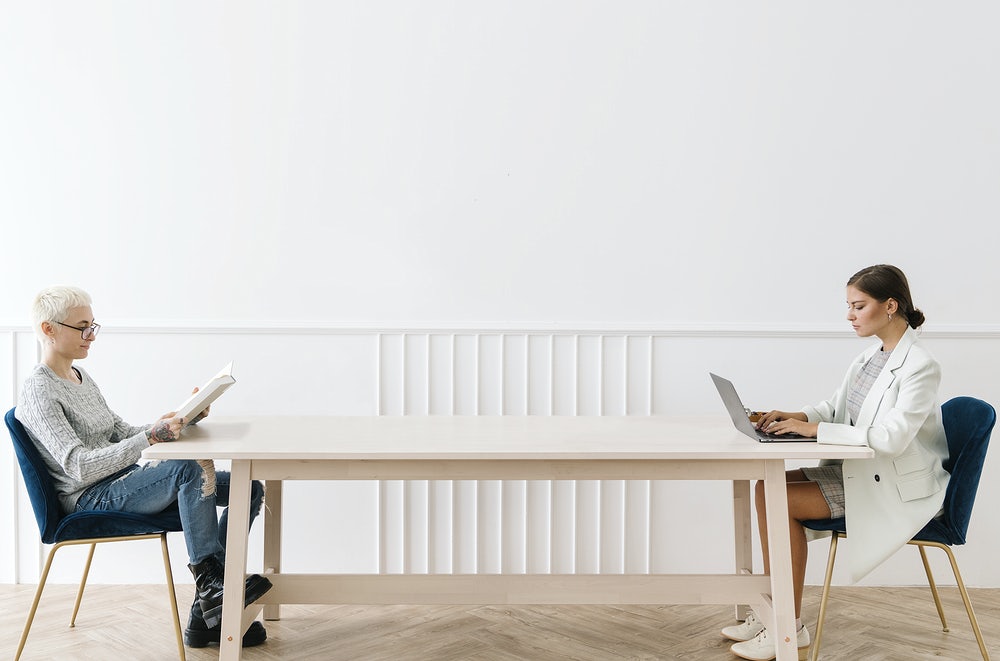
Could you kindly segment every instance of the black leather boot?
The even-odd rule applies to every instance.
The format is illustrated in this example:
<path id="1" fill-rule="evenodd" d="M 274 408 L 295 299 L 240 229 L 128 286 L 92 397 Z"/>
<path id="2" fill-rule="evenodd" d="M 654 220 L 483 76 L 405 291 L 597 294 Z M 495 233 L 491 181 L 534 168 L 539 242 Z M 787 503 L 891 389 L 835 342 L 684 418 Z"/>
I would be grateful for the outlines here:
<path id="1" fill-rule="evenodd" d="M 208 627 L 203 617 L 200 601 L 197 597 L 193 601 L 187 626 L 184 633 L 184 641 L 187 646 L 193 648 L 203 648 L 210 644 L 219 644 L 221 637 L 221 624 L 212 627 Z M 259 645 L 266 641 L 267 633 L 261 622 L 254 620 L 242 637 L 242 648 L 251 647 Z"/>
<path id="2" fill-rule="evenodd" d="M 223 565 L 212 555 L 196 565 L 187 565 L 195 578 L 196 598 L 200 604 L 205 624 L 209 628 L 214 628 L 221 623 L 223 596 L 224 574 Z M 273 586 L 268 579 L 255 574 L 247 578 L 245 593 L 244 606 L 251 604 L 268 591 Z"/>

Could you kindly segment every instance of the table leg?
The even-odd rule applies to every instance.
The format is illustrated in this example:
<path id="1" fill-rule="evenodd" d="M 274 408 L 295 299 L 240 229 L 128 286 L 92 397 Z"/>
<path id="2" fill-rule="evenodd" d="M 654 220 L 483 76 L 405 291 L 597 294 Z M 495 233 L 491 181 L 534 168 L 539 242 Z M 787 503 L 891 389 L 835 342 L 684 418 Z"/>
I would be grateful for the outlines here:
<path id="1" fill-rule="evenodd" d="M 265 487 L 264 530 L 264 575 L 277 574 L 281 573 L 281 530 L 282 508 L 282 480 L 267 480 Z M 280 620 L 280 604 L 266 604 L 264 608 L 264 620 Z"/>
<path id="2" fill-rule="evenodd" d="M 242 652 L 242 619 L 246 572 L 250 499 L 250 486 L 251 462 L 247 460 L 232 460 L 230 488 L 229 521 L 227 536 L 223 610 L 220 645 L 220 661 L 240 661 Z"/>
<path id="3" fill-rule="evenodd" d="M 735 542 L 735 574 L 752 574 L 752 531 L 750 493 L 750 482 L 746 480 L 733 480 L 733 503 Z M 742 621 L 747 617 L 750 607 L 746 604 L 735 604 L 735 619 Z"/>
<path id="4" fill-rule="evenodd" d="M 765 462 L 764 490 L 768 533 L 773 614 L 773 621 L 767 624 L 769 632 L 773 632 L 776 643 L 777 661 L 793 661 L 798 658 L 794 620 L 794 594 L 792 582 L 791 550 L 784 460 L 769 460 Z"/>

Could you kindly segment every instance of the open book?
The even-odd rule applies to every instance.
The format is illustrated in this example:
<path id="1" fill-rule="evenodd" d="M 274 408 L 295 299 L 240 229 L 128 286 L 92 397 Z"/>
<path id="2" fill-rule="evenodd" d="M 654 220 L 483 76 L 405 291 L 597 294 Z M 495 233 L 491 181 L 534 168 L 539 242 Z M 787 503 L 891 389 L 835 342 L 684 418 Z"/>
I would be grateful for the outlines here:
<path id="1" fill-rule="evenodd" d="M 231 362 L 176 409 L 177 415 L 183 418 L 185 423 L 189 423 L 231 386 L 235 383 L 232 373 L 233 363 Z"/>

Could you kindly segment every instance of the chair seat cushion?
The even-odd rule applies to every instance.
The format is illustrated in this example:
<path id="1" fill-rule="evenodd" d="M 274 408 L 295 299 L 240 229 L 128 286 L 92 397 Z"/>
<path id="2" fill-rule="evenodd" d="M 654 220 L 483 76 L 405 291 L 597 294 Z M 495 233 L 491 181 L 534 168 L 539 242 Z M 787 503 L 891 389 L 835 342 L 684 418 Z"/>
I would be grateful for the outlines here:
<path id="1" fill-rule="evenodd" d="M 951 545 L 962 544 L 965 540 L 956 540 L 952 537 L 950 529 L 941 520 L 933 519 L 912 538 L 917 541 L 928 541 Z M 812 530 L 838 532 L 846 534 L 846 522 L 844 517 L 834 519 L 810 520 L 802 522 L 803 526 Z"/>
<path id="2" fill-rule="evenodd" d="M 802 521 L 803 526 L 812 530 L 819 531 L 826 531 L 846 533 L 846 522 L 844 517 L 838 517 L 840 518 Z"/>
<path id="3" fill-rule="evenodd" d="M 917 541 L 928 541 L 935 542 L 951 546 L 964 544 L 965 540 L 955 538 L 953 530 L 942 521 L 937 519 L 933 519 L 912 538 Z"/>
<path id="4" fill-rule="evenodd" d="M 179 514 L 175 507 L 154 515 L 144 515 L 126 512 L 89 510 L 74 512 L 64 517 L 60 522 L 50 543 L 56 543 L 84 538 L 98 538 L 181 531 L 182 529 Z"/>

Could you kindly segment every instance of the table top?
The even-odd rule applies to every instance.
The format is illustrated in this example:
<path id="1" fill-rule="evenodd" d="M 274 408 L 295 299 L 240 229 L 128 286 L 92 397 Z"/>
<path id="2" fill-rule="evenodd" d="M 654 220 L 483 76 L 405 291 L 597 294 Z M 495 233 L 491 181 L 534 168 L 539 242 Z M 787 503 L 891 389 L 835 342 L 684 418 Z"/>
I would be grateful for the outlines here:
<path id="1" fill-rule="evenodd" d="M 185 429 L 179 441 L 155 444 L 142 453 L 145 459 L 356 460 L 588 460 L 773 459 L 866 458 L 874 456 L 870 448 L 802 442 L 760 443 L 738 432 L 728 418 L 716 416 L 270 416 L 210 417 Z"/>

